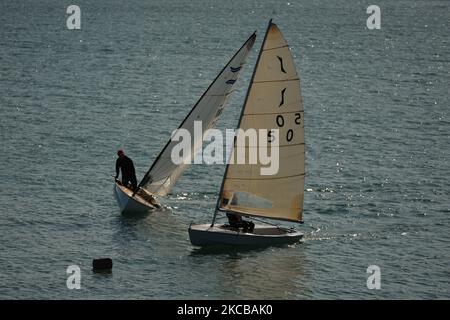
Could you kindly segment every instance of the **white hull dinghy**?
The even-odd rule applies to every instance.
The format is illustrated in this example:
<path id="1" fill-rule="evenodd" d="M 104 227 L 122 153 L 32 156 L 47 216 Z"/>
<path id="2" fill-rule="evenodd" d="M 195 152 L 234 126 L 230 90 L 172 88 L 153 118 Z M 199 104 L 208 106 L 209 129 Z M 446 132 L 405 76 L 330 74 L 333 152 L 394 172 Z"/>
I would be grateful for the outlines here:
<path id="1" fill-rule="evenodd" d="M 300 91 L 300 81 L 290 49 L 283 35 L 277 26 L 270 21 L 256 63 L 239 120 L 238 131 L 225 172 L 211 224 L 190 225 L 189 230 L 190 241 L 195 246 L 226 245 L 238 245 L 265 246 L 295 243 L 303 237 L 301 232 L 274 226 L 256 226 L 252 232 L 248 222 L 239 220 L 243 217 L 256 217 L 302 223 L 305 169 L 305 146 L 304 139 L 303 106 Z M 240 164 L 237 160 L 242 153 L 249 154 L 249 150 L 256 150 L 270 146 L 271 152 L 278 152 L 277 164 L 278 170 L 267 172 L 267 163 L 263 163 L 261 158 L 251 163 Z M 267 140 L 259 138 L 256 145 L 246 145 L 240 134 L 250 129 L 267 131 Z M 215 225 L 216 216 L 219 212 L 228 214 L 234 229 L 227 225 Z"/>
<path id="2" fill-rule="evenodd" d="M 142 189 L 137 193 L 133 196 L 133 191 L 130 189 L 116 182 L 114 188 L 114 194 L 117 200 L 122 214 L 136 213 L 136 214 L 148 212 L 152 210 L 161 208 L 161 206 L 154 197 Z"/>
<path id="3" fill-rule="evenodd" d="M 178 128 L 178 130 L 187 130 L 194 136 L 194 132 L 195 122 L 200 121 L 202 125 L 201 129 L 202 135 L 210 128 L 215 125 L 229 97 L 234 91 L 236 83 L 242 71 L 248 55 L 255 41 L 256 35 L 254 32 L 235 54 L 217 76 L 187 115 Z M 179 142 L 170 140 L 166 144 L 142 179 L 138 186 L 139 192 L 144 191 L 148 193 L 152 196 L 166 196 L 171 190 L 192 161 L 195 155 L 203 145 L 196 140 L 191 146 L 191 152 L 185 155 L 186 158 L 180 163 L 174 163 L 171 156 L 173 148 L 177 146 Z M 116 183 L 114 189 L 115 194 L 122 212 L 127 211 L 145 212 L 153 208 L 152 205 L 144 201 L 137 195 L 130 197 L 130 192 Z"/>

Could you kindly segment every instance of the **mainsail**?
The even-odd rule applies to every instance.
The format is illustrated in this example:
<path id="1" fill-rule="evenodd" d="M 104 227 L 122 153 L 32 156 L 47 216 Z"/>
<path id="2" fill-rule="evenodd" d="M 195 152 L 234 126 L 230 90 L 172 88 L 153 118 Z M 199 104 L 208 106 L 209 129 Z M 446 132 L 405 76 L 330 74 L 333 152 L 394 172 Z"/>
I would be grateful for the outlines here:
<path id="1" fill-rule="evenodd" d="M 279 169 L 277 173 L 272 175 L 262 175 L 260 170 L 263 166 L 259 158 L 256 164 L 228 164 L 226 170 L 219 197 L 217 209 L 223 211 L 233 212 L 243 215 L 257 216 L 290 221 L 302 221 L 305 167 L 304 160 L 304 141 L 303 108 L 300 90 L 300 82 L 289 47 L 281 32 L 275 24 L 270 22 L 261 48 L 239 122 L 238 128 L 245 130 L 250 128 L 268 130 L 267 144 L 277 142 L 273 139 L 274 129 L 279 129 Z M 249 146 L 237 146 L 236 140 L 230 157 L 234 159 L 240 148 L 246 148 L 247 154 Z"/>
<path id="2" fill-rule="evenodd" d="M 181 124 L 178 129 L 187 129 L 193 137 L 194 125 L 194 121 L 202 121 L 202 136 L 205 131 L 213 126 L 217 120 L 228 98 L 233 91 L 234 86 L 243 68 L 246 59 L 255 41 L 256 33 L 253 33 L 227 64 L 201 97 Z M 140 186 L 152 193 L 161 196 L 168 194 L 176 182 L 194 157 L 195 154 L 201 146 L 201 141 L 193 141 L 191 153 L 187 156 L 191 158 L 180 164 L 175 164 L 171 159 L 172 148 L 178 144 L 178 141 L 169 140 L 142 180 Z"/>

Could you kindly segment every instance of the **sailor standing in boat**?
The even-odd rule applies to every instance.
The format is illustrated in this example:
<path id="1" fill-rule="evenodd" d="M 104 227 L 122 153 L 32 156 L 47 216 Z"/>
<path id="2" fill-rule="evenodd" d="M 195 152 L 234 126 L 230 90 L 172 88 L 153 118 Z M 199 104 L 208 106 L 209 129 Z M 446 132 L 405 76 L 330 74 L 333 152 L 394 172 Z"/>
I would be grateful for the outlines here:
<path id="1" fill-rule="evenodd" d="M 116 161 L 116 175 L 115 179 L 117 180 L 119 175 L 119 169 L 121 170 L 122 176 L 122 184 L 127 187 L 129 183 L 131 183 L 133 191 L 137 189 L 137 181 L 135 173 L 135 170 L 133 162 L 130 158 L 126 156 L 123 150 L 120 150 L 117 152 L 118 158 Z"/>

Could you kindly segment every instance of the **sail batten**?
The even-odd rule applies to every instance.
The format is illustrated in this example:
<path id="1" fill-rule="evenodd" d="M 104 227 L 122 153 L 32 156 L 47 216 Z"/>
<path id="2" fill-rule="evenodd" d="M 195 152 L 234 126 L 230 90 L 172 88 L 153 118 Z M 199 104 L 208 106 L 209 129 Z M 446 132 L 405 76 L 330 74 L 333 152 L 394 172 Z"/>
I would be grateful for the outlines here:
<path id="1" fill-rule="evenodd" d="M 298 174 L 286 176 L 274 177 L 267 176 L 266 178 L 239 178 L 227 177 L 228 180 L 244 180 L 248 181 L 255 180 L 274 180 L 290 178 L 294 177 L 303 176 L 305 175 L 305 173 L 302 173 Z"/>
<path id="2" fill-rule="evenodd" d="M 299 81 L 299 78 L 292 78 L 294 79 L 290 79 L 276 80 L 271 80 L 259 81 L 255 81 L 254 84 L 263 83 L 280 82 L 286 82 L 295 81 Z"/>
<path id="3" fill-rule="evenodd" d="M 284 114 L 301 113 L 303 113 L 303 111 L 289 111 L 287 112 L 277 112 L 259 113 L 246 113 L 242 115 L 245 116 L 255 116 L 268 115 L 272 115 L 277 114 L 275 115 Z"/>
<path id="4" fill-rule="evenodd" d="M 233 213 L 244 216 L 255 217 L 265 217 L 259 214 L 256 214 L 252 212 L 244 211 L 240 211 L 236 209 L 226 209 L 220 208 L 217 210 L 224 212 L 228 212 Z M 303 223 L 303 219 L 302 221 L 301 218 L 297 219 L 292 219 L 281 217 L 278 217 L 274 218 L 271 219 L 276 219 L 276 220 L 292 222 Z M 298 210 L 302 211 L 302 207 L 299 207 Z"/>
<path id="5" fill-rule="evenodd" d="M 268 51 L 282 48 L 289 47 L 288 45 L 282 45 L 284 46 L 276 47 L 262 50 L 264 51 Z"/>
<path id="6" fill-rule="evenodd" d="M 241 73 L 246 60 L 251 49 L 255 41 L 256 33 L 253 33 L 242 46 L 234 55 L 203 94 L 177 129 L 186 129 L 193 135 L 195 121 L 202 121 L 202 134 L 216 122 L 230 95 L 235 91 L 234 86 Z M 177 145 L 177 141 L 169 140 L 148 171 L 141 182 L 140 186 L 146 190 L 156 195 L 163 196 L 169 193 L 179 178 L 189 165 L 185 163 L 177 164 L 173 163 L 171 156 L 173 147 Z M 201 142 L 193 141 L 190 155 L 192 160 L 195 154 L 201 146 Z M 148 182 L 144 183 L 144 179 L 148 176 Z"/>
<path id="7" fill-rule="evenodd" d="M 302 146 L 306 144 L 304 143 L 297 143 L 293 144 L 289 144 L 281 145 L 277 145 L 277 147 L 278 147 L 282 148 L 280 147 L 296 146 Z M 259 148 L 259 146 L 246 145 L 244 146 L 240 146 L 239 148 L 251 149 L 252 148 Z"/>
<path id="8" fill-rule="evenodd" d="M 259 162 L 250 164 L 240 164 L 233 162 L 227 165 L 217 205 L 217 210 L 232 212 L 242 215 L 264 217 L 273 219 L 300 222 L 302 218 L 305 173 L 304 164 L 304 148 L 303 105 L 300 90 L 300 81 L 289 46 L 277 26 L 270 22 L 263 41 L 244 104 L 239 121 L 238 129 L 264 129 L 268 131 L 278 129 L 278 142 L 268 139 L 265 144 L 275 143 L 279 154 L 279 167 L 277 172 L 271 175 L 262 175 L 260 168 L 268 166 Z M 243 150 L 250 151 L 253 147 L 239 146 L 235 143 L 232 150 L 230 159 L 234 159 L 239 152 Z"/>

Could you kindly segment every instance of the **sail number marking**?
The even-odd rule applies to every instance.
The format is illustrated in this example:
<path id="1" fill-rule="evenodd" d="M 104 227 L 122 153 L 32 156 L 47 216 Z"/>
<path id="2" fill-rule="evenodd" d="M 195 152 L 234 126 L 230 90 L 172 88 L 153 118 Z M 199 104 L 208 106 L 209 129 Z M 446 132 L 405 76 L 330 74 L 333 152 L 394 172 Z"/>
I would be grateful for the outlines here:
<path id="1" fill-rule="evenodd" d="M 282 114 L 278 114 L 275 119 L 276 123 L 276 125 L 280 128 L 284 127 L 285 123 L 285 119 Z M 284 107 L 285 103 L 285 98 L 286 88 L 281 89 L 281 102 L 279 103 L 278 108 Z M 287 130 L 286 134 L 286 138 L 287 142 L 293 141 L 292 140 L 294 136 L 294 132 L 292 128 L 291 128 Z M 295 112 L 295 116 L 294 121 L 295 125 L 301 125 L 301 121 L 302 117 L 300 112 L 296 113 Z M 273 130 L 269 130 L 267 135 L 268 143 L 272 143 L 275 139 Z M 277 57 L 280 63 L 281 71 L 285 73 L 287 72 L 284 69 L 282 57 L 278 56 Z"/>
<path id="2" fill-rule="evenodd" d="M 274 134 L 274 130 L 272 129 L 268 131 L 268 143 L 272 143 L 274 141 L 275 137 L 273 134 Z"/>
<path id="3" fill-rule="evenodd" d="M 295 113 L 296 118 L 295 119 L 295 123 L 298 125 L 302 124 L 301 123 L 301 113 Z"/>
<path id="4" fill-rule="evenodd" d="M 283 115 L 280 114 L 276 116 L 276 123 L 279 128 L 280 128 L 284 127 L 285 123 L 285 119 L 284 119 Z M 286 138 L 287 142 L 293 141 L 292 140 L 294 136 L 294 132 L 293 129 L 289 129 L 286 133 Z M 294 123 L 297 125 L 301 125 L 301 113 L 299 112 L 295 114 Z M 269 130 L 268 133 L 268 143 L 269 143 L 273 142 L 275 138 L 273 134 L 274 134 L 274 130 Z"/>
<path id="5" fill-rule="evenodd" d="M 276 120 L 278 127 L 283 127 L 284 125 L 284 119 L 282 115 L 277 115 Z"/>

